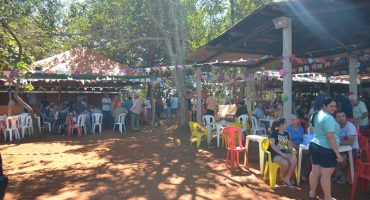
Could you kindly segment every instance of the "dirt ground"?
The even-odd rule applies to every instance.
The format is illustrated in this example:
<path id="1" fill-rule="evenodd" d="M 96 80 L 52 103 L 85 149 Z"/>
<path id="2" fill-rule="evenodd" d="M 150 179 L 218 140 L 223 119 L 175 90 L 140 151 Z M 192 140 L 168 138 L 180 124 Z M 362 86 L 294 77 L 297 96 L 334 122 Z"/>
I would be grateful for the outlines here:
<path id="1" fill-rule="evenodd" d="M 176 126 L 168 123 L 153 129 L 146 125 L 141 132 L 127 132 L 121 133 L 108 130 L 102 133 L 89 134 L 78 139 L 76 135 L 69 138 L 58 135 L 46 134 L 42 139 L 32 139 L 26 138 L 19 141 L 1 141 L 0 151 L 3 157 L 4 172 L 9 176 L 9 183 L 5 199 L 153 199 L 157 200 L 162 199 L 308 199 L 309 185 L 304 183 L 294 189 L 286 188 L 279 179 L 276 188 L 270 189 L 268 181 L 264 182 L 259 172 L 257 143 L 251 141 L 249 155 L 251 169 L 247 170 L 242 166 L 232 173 L 225 165 L 225 149 L 216 145 L 216 139 L 212 140 L 211 148 L 207 147 L 206 143 L 202 142 L 200 148 L 196 148 L 196 141 L 190 147 L 189 132 L 174 133 Z M 333 183 L 332 193 L 335 198 L 344 200 L 349 199 L 352 186 L 347 184 L 341 185 Z M 361 181 L 357 188 L 356 199 L 370 199 L 370 193 L 361 194 L 360 190 L 361 186 Z M 318 190 L 318 197 L 323 198 L 323 194 L 320 186 Z"/>

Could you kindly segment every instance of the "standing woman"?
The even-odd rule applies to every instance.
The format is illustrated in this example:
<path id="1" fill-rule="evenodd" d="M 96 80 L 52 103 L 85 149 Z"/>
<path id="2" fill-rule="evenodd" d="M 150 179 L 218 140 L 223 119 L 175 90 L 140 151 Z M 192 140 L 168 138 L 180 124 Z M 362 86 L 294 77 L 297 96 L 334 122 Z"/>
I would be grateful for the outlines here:
<path id="1" fill-rule="evenodd" d="M 331 176 L 338 162 L 342 162 L 342 158 L 340 154 L 338 149 L 339 139 L 339 133 L 340 127 L 332 115 L 336 109 L 336 104 L 335 100 L 327 96 L 323 101 L 321 110 L 314 113 L 312 117 L 310 126 L 313 130 L 314 133 L 314 137 L 309 146 L 309 152 L 311 156 L 312 164 L 312 169 L 309 180 L 310 188 L 309 197 L 315 198 L 316 194 L 316 190 L 319 180 L 324 193 L 324 200 L 332 200 L 331 191 Z"/>
<path id="2" fill-rule="evenodd" d="M 291 139 L 288 132 L 285 131 L 287 126 L 286 119 L 284 118 L 280 118 L 272 123 L 272 131 L 270 135 L 270 144 L 268 150 L 271 152 L 272 160 L 280 165 L 280 169 L 283 176 L 283 183 L 290 188 L 294 188 L 292 182 L 291 184 L 290 178 L 294 171 L 297 164 L 297 158 L 287 152 L 295 152 L 295 151 L 290 144 Z"/>

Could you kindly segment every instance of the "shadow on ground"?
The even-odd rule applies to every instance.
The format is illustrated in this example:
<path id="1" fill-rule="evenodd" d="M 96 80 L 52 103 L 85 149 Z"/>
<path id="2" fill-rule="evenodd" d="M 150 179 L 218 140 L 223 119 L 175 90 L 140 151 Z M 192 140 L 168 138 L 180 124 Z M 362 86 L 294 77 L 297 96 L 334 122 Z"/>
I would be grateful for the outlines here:
<path id="1" fill-rule="evenodd" d="M 148 125 L 141 133 L 133 132 L 120 133 L 105 132 L 101 134 L 86 135 L 79 139 L 75 136 L 69 138 L 56 135 L 48 135 L 42 139 L 34 140 L 26 139 L 9 143 L 4 143 L 0 147 L 3 156 L 5 173 L 9 176 L 10 182 L 5 199 L 164 199 L 308 199 L 308 184 L 303 184 L 295 189 L 291 189 L 281 186 L 279 180 L 276 189 L 271 189 L 268 184 L 262 181 L 262 177 L 259 175 L 257 143 L 250 143 L 249 160 L 252 168 L 248 170 L 241 166 L 231 173 L 225 166 L 225 149 L 212 144 L 209 149 L 204 141 L 199 148 L 189 145 L 189 132 L 174 133 L 175 126 L 166 125 L 152 129 Z M 340 199 L 349 199 L 351 187 L 350 185 L 340 185 L 333 183 L 333 197 Z M 364 195 L 360 194 L 360 184 L 356 199 L 369 199 L 368 193 Z M 318 195 L 323 198 L 322 191 L 318 190 Z"/>

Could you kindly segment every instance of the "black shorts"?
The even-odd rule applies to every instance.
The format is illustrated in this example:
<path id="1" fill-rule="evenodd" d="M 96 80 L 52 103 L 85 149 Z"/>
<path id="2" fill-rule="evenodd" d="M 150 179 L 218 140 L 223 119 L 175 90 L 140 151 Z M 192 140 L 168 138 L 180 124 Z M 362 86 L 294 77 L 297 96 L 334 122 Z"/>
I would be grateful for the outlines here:
<path id="1" fill-rule="evenodd" d="M 332 149 L 326 148 L 323 147 L 313 142 L 310 142 L 309 149 L 309 151 L 313 166 L 314 165 L 319 165 L 324 168 L 333 168 L 337 166 L 337 157 Z"/>

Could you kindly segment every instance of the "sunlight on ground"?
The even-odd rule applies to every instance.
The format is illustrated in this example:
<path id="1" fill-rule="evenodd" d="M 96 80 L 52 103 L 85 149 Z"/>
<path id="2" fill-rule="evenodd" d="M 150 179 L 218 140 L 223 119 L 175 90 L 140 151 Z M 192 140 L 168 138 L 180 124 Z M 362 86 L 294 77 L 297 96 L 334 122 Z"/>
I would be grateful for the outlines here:
<path id="1" fill-rule="evenodd" d="M 208 148 L 206 144 L 202 141 L 200 148 L 190 144 L 188 135 L 167 133 L 163 131 L 157 134 L 135 133 L 130 133 L 119 134 L 115 133 L 88 135 L 81 138 L 68 138 L 66 142 L 59 138 L 55 137 L 59 141 L 55 141 L 51 138 L 44 142 L 12 144 L 4 144 L 0 146 L 4 164 L 4 169 L 10 180 L 5 199 L 55 199 L 60 200 L 69 199 L 187 199 L 295 199 L 307 191 L 300 188 L 291 190 L 278 184 L 274 190 L 270 188 L 267 181 L 263 182 L 258 169 L 258 161 L 252 159 L 253 168 L 247 169 L 243 166 L 243 157 L 241 157 L 240 167 L 236 165 L 234 173 L 225 165 L 225 151 L 223 147 Z"/>

